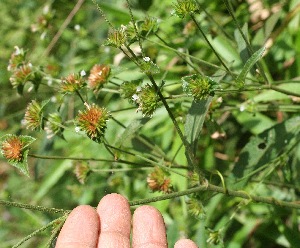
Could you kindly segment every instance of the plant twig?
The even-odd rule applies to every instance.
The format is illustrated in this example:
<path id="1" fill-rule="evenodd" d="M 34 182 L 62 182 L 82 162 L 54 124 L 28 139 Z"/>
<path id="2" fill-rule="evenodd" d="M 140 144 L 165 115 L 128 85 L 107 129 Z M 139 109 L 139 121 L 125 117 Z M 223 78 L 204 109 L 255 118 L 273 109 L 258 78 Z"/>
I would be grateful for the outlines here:
<path id="1" fill-rule="evenodd" d="M 167 194 L 160 196 L 146 199 L 133 201 L 129 202 L 130 206 L 134 206 L 154 202 L 170 199 L 199 192 L 208 191 L 225 194 L 225 195 L 251 200 L 254 202 L 259 203 L 264 203 L 272 205 L 281 207 L 285 207 L 297 209 L 300 209 L 300 202 L 290 202 L 286 201 L 278 200 L 272 197 L 266 197 L 251 195 L 246 192 L 240 191 L 236 191 L 227 189 L 223 189 L 225 188 L 210 184 L 206 184 L 208 185 L 204 185 L 193 188 L 183 191 Z"/>
<path id="2" fill-rule="evenodd" d="M 48 56 L 48 55 L 55 45 L 59 39 L 63 32 L 69 24 L 84 2 L 86 0 L 78 0 L 78 1 L 61 26 L 58 31 L 55 35 L 46 49 L 43 55 L 44 56 Z"/>
<path id="3" fill-rule="evenodd" d="M 21 208 L 40 211 L 42 212 L 55 213 L 64 213 L 64 214 L 69 212 L 68 210 L 52 208 L 50 208 L 42 206 L 37 206 L 29 204 L 20 203 L 16 202 L 1 200 L 0 201 L 0 205 L 16 207 Z"/>

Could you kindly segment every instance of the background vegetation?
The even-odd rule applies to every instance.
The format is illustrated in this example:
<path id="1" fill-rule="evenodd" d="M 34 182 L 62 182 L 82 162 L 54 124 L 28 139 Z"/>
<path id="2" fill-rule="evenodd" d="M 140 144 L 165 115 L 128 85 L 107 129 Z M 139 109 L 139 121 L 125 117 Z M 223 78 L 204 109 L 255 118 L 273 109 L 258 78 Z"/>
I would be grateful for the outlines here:
<path id="1" fill-rule="evenodd" d="M 5 158 L 4 146 L 9 134 L 28 136 L 37 139 L 28 147 L 28 172 L 24 153 L 21 160 L 0 159 L 0 215 L 0 233 L 1 247 L 12 247 L 31 233 L 63 215 L 47 208 L 70 210 L 81 203 L 96 206 L 100 198 L 109 193 L 116 192 L 125 195 L 133 206 L 147 202 L 157 207 L 165 217 L 170 247 L 180 237 L 190 237 L 201 247 L 296 247 L 300 243 L 299 226 L 300 104 L 300 62 L 299 1 L 220 1 L 148 1 L 138 0 L 130 1 L 131 11 L 124 0 L 97 1 L 101 10 L 91 1 L 77 1 L 1 0 L 1 6 L 0 123 L 1 148 Z M 87 128 L 78 116 L 96 105 L 107 109 L 110 113 L 109 121 L 101 123 L 97 136 L 86 135 Z M 59 229 L 59 220 L 53 225 L 24 242 L 20 247 L 43 247 L 55 244 L 55 230 Z M 95 88 L 91 84 L 91 70 L 96 64 L 109 66 L 109 72 Z M 38 105 L 33 122 L 25 121 L 33 105 L 32 99 Z M 29 65 L 31 71 L 23 76 L 15 72 L 23 65 Z M 24 50 L 24 57 L 12 68 L 13 56 L 22 55 Z M 126 34 L 124 43 L 115 43 L 122 34 Z M 138 22 L 136 28 L 128 23 L 133 19 Z M 29 204 L 21 206 L 9 202 Z M 37 205 L 45 207 L 32 210 Z M 72 73 L 76 80 L 69 80 Z"/>

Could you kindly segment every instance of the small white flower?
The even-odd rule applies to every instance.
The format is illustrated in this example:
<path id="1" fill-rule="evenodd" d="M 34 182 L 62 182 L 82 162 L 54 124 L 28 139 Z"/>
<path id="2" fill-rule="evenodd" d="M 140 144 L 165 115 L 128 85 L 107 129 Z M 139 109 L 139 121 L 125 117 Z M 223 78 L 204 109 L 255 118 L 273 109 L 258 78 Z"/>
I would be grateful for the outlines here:
<path id="1" fill-rule="evenodd" d="M 45 14 L 49 13 L 50 9 L 50 6 L 49 5 L 45 5 L 43 9 L 43 14 Z"/>
<path id="2" fill-rule="evenodd" d="M 80 127 L 76 126 L 78 127 L 75 127 L 75 131 L 77 134 L 80 130 Z"/>
<path id="3" fill-rule="evenodd" d="M 47 83 L 48 86 L 51 86 L 53 82 L 52 79 L 53 78 L 48 78 Z"/>
<path id="4" fill-rule="evenodd" d="M 80 30 L 80 25 L 78 24 L 77 23 L 74 27 L 75 30 L 78 31 Z"/>
<path id="5" fill-rule="evenodd" d="M 14 47 L 15 51 L 15 55 L 19 55 L 21 52 L 20 48 L 17 46 Z"/>
<path id="6" fill-rule="evenodd" d="M 150 57 L 145 57 L 142 59 L 146 62 L 149 62 L 151 60 Z"/>
<path id="7" fill-rule="evenodd" d="M 246 105 L 241 105 L 240 108 L 241 113 L 242 112 L 246 109 L 245 106 Z"/>
<path id="8" fill-rule="evenodd" d="M 50 99 L 50 101 L 54 103 L 57 102 L 57 97 L 56 96 L 52 96 Z"/>
<path id="9" fill-rule="evenodd" d="M 83 69 L 82 71 L 81 69 L 80 76 L 82 76 L 82 77 L 86 75 L 86 73 Z"/>
<path id="10" fill-rule="evenodd" d="M 121 26 L 121 30 L 124 31 L 128 28 L 126 26 L 122 24 Z"/>
<path id="11" fill-rule="evenodd" d="M 27 92 L 31 92 L 33 90 L 34 86 L 33 85 L 28 88 Z"/>
<path id="12" fill-rule="evenodd" d="M 137 94 L 133 94 L 135 95 L 132 95 L 132 100 L 135 101 L 139 100 L 139 96 Z"/>
<path id="13" fill-rule="evenodd" d="M 143 87 L 139 86 L 136 88 L 136 92 L 141 92 L 142 88 Z"/>

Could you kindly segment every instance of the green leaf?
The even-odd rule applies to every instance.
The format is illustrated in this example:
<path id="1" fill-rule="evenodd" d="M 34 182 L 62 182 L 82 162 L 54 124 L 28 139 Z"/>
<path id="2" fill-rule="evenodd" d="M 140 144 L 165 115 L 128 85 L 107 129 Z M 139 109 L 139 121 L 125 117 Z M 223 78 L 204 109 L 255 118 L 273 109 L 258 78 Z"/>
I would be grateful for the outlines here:
<path id="1" fill-rule="evenodd" d="M 186 121 L 184 127 L 185 132 L 185 136 L 187 141 L 193 150 L 196 146 L 197 142 L 198 139 L 203 126 L 204 121 L 209 108 L 210 104 L 212 100 L 212 97 L 208 97 L 207 99 L 198 101 L 193 101 L 191 106 L 186 117 Z"/>
<path id="2" fill-rule="evenodd" d="M 246 184 L 249 180 L 251 176 L 255 174 L 259 171 L 265 168 L 269 168 L 273 162 L 281 156 L 287 155 L 290 151 L 300 140 L 300 117 L 295 117 L 284 122 L 276 125 L 257 136 L 252 137 L 245 147 L 241 151 L 238 162 L 235 165 L 232 176 L 229 178 L 235 181 L 233 188 L 238 189 L 236 188 L 242 189 Z"/>
<path id="3" fill-rule="evenodd" d="M 244 86 L 244 82 L 247 74 L 254 65 L 263 55 L 263 52 L 264 54 L 266 48 L 264 47 L 262 47 L 262 48 L 255 52 L 247 61 L 244 66 L 242 70 L 236 79 L 236 82 L 239 88 L 241 88 Z"/>
<path id="4" fill-rule="evenodd" d="M 253 134 L 259 134 L 266 130 L 266 129 L 270 128 L 275 125 L 275 122 L 270 118 L 263 114 L 259 112 L 253 112 L 253 113 L 245 111 L 244 112 L 240 112 L 234 111 L 232 114 L 241 125 L 248 130 Z"/>
<path id="5" fill-rule="evenodd" d="M 72 162 L 69 160 L 62 160 L 64 161 L 59 161 L 53 165 L 52 164 L 53 168 L 51 168 L 51 172 L 47 174 L 42 183 L 40 184 L 39 189 L 34 195 L 35 196 L 31 199 L 35 202 L 37 202 L 41 200 L 63 176 L 67 170 L 68 171 L 71 167 L 72 169 Z"/>
<path id="6" fill-rule="evenodd" d="M 125 144 L 127 145 L 131 143 L 132 137 L 133 139 L 136 135 L 136 134 L 141 127 L 147 123 L 150 118 L 143 118 L 141 119 L 135 120 L 133 121 L 129 124 L 121 135 L 117 140 L 115 144 L 116 147 L 120 148 Z"/>
<path id="7" fill-rule="evenodd" d="M 243 64 L 245 64 L 250 57 L 250 55 L 247 48 L 247 44 L 245 40 L 244 40 L 242 35 L 239 29 L 236 29 L 234 32 L 234 36 L 237 44 L 238 46 L 238 51 L 242 60 Z M 247 40 L 249 40 L 248 33 L 248 25 L 249 24 L 245 23 L 242 28 L 242 31 Z"/>

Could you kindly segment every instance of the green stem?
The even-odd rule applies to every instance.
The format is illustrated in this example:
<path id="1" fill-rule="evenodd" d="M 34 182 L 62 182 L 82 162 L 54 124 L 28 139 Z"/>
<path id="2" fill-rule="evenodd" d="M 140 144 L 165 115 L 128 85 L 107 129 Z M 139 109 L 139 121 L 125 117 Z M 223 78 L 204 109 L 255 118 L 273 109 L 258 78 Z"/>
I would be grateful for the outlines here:
<path id="1" fill-rule="evenodd" d="M 210 42 L 209 41 L 202 29 L 196 20 L 193 14 L 191 12 L 190 16 L 193 21 L 196 25 L 201 34 L 204 38 L 207 43 L 210 47 L 220 62 L 229 74 L 234 78 L 235 78 L 233 74 L 226 65 L 223 61 L 218 53 L 214 48 Z"/>
<path id="2" fill-rule="evenodd" d="M 168 114 L 171 119 L 178 134 L 179 135 L 182 142 L 185 147 L 187 154 L 187 159 L 189 167 L 190 167 L 194 168 L 193 157 L 194 157 L 191 149 L 180 128 L 166 100 L 162 94 L 152 75 L 148 73 L 147 74 L 147 75 L 152 84 L 156 91 L 165 108 L 168 113 Z M 200 176 L 200 172 L 198 170 L 199 174 Z"/>
<path id="3" fill-rule="evenodd" d="M 12 248 L 16 248 L 18 247 L 31 238 L 35 236 L 41 232 L 52 226 L 56 225 L 58 222 L 62 222 L 63 224 L 64 220 L 68 217 L 65 215 L 52 221 L 46 225 L 40 228 L 23 238 L 22 240 L 12 247 Z"/>
<path id="4" fill-rule="evenodd" d="M 76 93 L 79 97 L 84 104 L 85 102 L 83 98 L 78 90 L 75 91 Z"/>
<path id="5" fill-rule="evenodd" d="M 144 53 L 141 40 L 136 26 L 135 23 L 134 17 L 132 11 L 129 0 L 126 0 L 128 7 L 129 11 L 132 24 L 133 24 L 135 33 L 137 37 L 139 46 L 141 50 L 142 55 L 144 58 Z"/>
<path id="6" fill-rule="evenodd" d="M 233 12 L 229 2 L 228 0 L 223 0 L 224 4 L 225 4 L 227 9 L 233 20 L 241 35 L 247 46 L 248 52 L 249 50 L 250 56 L 254 53 L 254 52 L 248 40 L 242 30 Z M 267 78 L 262 67 L 261 63 L 258 61 L 257 63 L 260 71 L 265 81 L 265 82 L 269 83 Z"/>
<path id="7" fill-rule="evenodd" d="M 33 205 L 20 203 L 8 201 L 2 200 L 0 200 L 0 205 L 9 206 L 27 209 L 34 210 L 51 213 L 61 213 L 65 214 L 69 212 L 68 210 L 52 208 L 49 208 L 41 206 L 35 206 Z"/>
<path id="8" fill-rule="evenodd" d="M 270 197 L 263 197 L 259 196 L 251 195 L 246 192 L 240 191 L 236 191 L 227 189 L 223 189 L 225 188 L 210 184 L 206 184 L 208 185 L 204 185 L 193 188 L 183 191 L 167 194 L 161 196 L 140 200 L 132 201 L 129 203 L 131 207 L 132 206 L 140 205 L 164 200 L 171 199 L 182 196 L 205 191 L 209 191 L 213 192 L 220 193 L 230 196 L 235 197 L 251 200 L 254 202 L 260 203 L 264 203 L 273 205 L 281 207 L 286 207 L 291 208 L 300 209 L 300 204 L 295 202 L 290 202 L 278 200 L 274 198 Z"/>
<path id="9" fill-rule="evenodd" d="M 201 71 L 197 68 L 184 57 L 181 53 L 176 50 L 173 51 L 178 55 L 176 56 L 178 56 L 190 66 L 197 72 L 202 75 L 203 75 L 203 72 Z M 170 45 L 165 42 L 156 32 L 155 35 L 155 36 L 168 47 L 170 47 Z"/>
<path id="10" fill-rule="evenodd" d="M 284 89 L 280 88 L 276 86 L 270 85 L 268 88 L 278 92 L 283 93 L 287 95 L 300 97 L 300 94 L 299 94 L 295 92 L 291 92 Z"/>

